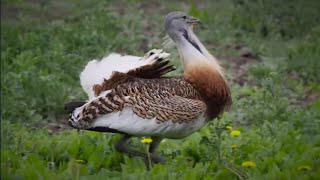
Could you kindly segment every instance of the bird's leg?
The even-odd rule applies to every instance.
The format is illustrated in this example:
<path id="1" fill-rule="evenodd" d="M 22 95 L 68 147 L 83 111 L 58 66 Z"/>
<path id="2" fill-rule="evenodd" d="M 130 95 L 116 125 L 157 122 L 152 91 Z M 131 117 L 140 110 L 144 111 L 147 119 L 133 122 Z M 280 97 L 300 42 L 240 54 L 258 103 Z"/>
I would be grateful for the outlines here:
<path id="1" fill-rule="evenodd" d="M 162 138 L 158 137 L 152 137 L 152 141 L 153 140 L 149 147 L 149 152 L 152 156 L 153 157 L 152 161 L 155 163 L 159 163 L 164 164 L 165 162 L 164 158 L 159 155 L 155 153 L 156 148 L 157 148 L 162 140 Z"/>
<path id="2" fill-rule="evenodd" d="M 148 154 L 130 148 L 126 146 L 126 142 L 133 136 L 128 135 L 124 135 L 120 140 L 119 139 L 115 145 L 115 149 L 120 152 L 135 156 L 139 156 L 144 158 L 146 165 L 147 170 L 151 169 L 150 168 L 150 165 L 148 159 Z M 153 137 L 153 140 L 149 147 L 148 151 L 149 151 L 150 158 L 153 163 L 165 163 L 165 159 L 160 156 L 154 153 L 155 151 L 155 150 L 161 141 L 162 139 L 163 138 Z"/>
<path id="3" fill-rule="evenodd" d="M 117 141 L 115 145 L 115 149 L 119 152 L 128 154 L 129 155 L 138 156 L 143 157 L 146 165 L 147 170 L 149 170 L 150 169 L 148 161 L 148 155 L 144 153 L 134 150 L 126 146 L 126 142 L 133 136 L 128 135 L 124 135 L 121 139 Z"/>
<path id="4" fill-rule="evenodd" d="M 152 141 L 151 145 L 150 143 L 149 151 L 150 153 L 154 153 L 156 149 L 162 140 L 162 138 L 158 137 L 151 137 Z"/>
<path id="5" fill-rule="evenodd" d="M 131 137 L 130 135 L 124 135 L 120 140 L 119 139 L 115 145 L 115 149 L 120 152 L 129 154 L 130 155 L 137 156 L 146 157 L 145 153 L 144 153 L 131 149 L 125 145 L 126 143 Z"/>

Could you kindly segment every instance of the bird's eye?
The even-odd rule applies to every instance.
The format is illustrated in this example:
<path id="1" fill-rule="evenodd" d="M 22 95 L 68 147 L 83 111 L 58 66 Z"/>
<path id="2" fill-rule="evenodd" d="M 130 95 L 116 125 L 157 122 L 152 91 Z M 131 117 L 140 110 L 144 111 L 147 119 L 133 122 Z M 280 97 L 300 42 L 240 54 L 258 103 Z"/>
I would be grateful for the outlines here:
<path id="1" fill-rule="evenodd" d="M 185 19 L 188 17 L 186 16 L 181 17 L 184 19 Z"/>

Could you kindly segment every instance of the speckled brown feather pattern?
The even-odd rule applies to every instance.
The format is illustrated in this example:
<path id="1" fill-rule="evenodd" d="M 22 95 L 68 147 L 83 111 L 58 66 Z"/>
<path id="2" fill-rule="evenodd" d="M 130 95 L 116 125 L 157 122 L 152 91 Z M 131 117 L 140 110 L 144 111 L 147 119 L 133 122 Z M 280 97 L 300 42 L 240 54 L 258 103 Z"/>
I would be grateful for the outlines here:
<path id="1" fill-rule="evenodd" d="M 200 95 L 196 89 L 182 77 L 178 77 L 175 78 L 145 79 L 137 78 L 132 82 L 130 82 L 119 85 L 106 95 L 98 98 L 86 106 L 80 114 L 81 118 L 80 122 L 83 126 L 94 121 L 98 117 L 104 114 L 123 110 L 126 107 L 131 107 L 134 113 L 140 117 L 148 119 L 155 119 L 157 123 L 165 122 L 170 120 L 175 123 L 186 123 L 195 119 L 206 111 L 206 104 L 201 99 Z"/>

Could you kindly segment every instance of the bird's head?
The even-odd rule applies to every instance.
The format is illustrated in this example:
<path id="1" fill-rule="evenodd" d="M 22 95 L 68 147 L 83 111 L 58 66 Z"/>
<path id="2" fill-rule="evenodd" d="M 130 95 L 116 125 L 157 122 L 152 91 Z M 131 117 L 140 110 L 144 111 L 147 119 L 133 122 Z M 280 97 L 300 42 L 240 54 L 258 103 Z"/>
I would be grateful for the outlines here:
<path id="1" fill-rule="evenodd" d="M 192 29 L 194 25 L 200 23 L 200 20 L 189 15 L 183 12 L 177 12 L 179 11 L 175 12 L 172 12 L 168 14 L 165 18 L 165 29 L 168 34 L 175 42 L 179 40 L 179 38 L 191 38 L 188 36 L 191 31 L 192 33 Z"/>
<path id="2" fill-rule="evenodd" d="M 181 58 L 181 62 L 185 69 L 196 63 L 198 64 L 200 62 L 210 63 L 215 70 L 222 74 L 222 70 L 220 66 L 215 57 L 210 54 L 194 33 L 193 30 L 194 25 L 200 23 L 200 20 L 185 13 L 176 11 L 177 12 L 172 12 L 168 14 L 165 18 L 165 30 L 169 36 L 174 42 L 178 49 Z"/>

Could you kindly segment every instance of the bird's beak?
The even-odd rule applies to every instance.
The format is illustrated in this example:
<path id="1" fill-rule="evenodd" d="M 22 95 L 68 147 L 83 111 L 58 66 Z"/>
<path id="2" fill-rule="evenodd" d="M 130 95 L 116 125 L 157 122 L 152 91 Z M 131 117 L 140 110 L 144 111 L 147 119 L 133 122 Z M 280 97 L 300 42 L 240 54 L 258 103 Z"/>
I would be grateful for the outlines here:
<path id="1" fill-rule="evenodd" d="M 191 16 L 191 17 L 188 18 L 187 22 L 193 25 L 197 24 L 201 24 L 201 21 L 198 19 Z"/>

